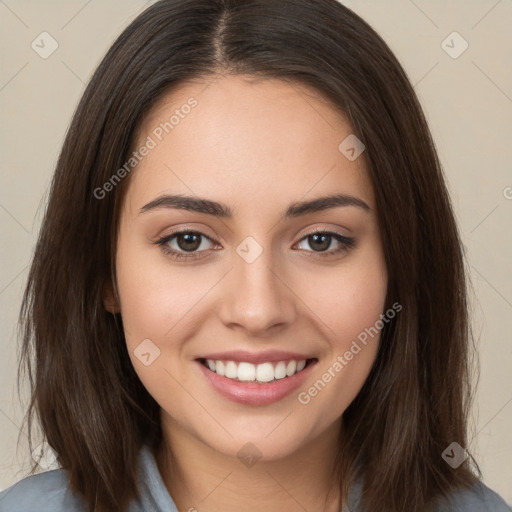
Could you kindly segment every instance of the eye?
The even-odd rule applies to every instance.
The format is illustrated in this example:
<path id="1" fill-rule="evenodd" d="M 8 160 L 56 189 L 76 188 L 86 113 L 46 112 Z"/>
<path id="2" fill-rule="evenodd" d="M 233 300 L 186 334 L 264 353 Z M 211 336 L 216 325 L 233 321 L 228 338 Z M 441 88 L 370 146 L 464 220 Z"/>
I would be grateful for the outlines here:
<path id="1" fill-rule="evenodd" d="M 180 259 L 197 258 L 197 252 L 204 252 L 209 248 L 205 248 L 203 242 L 204 240 L 213 243 L 213 240 L 204 234 L 196 231 L 184 230 L 166 236 L 156 241 L 156 244 L 160 246 L 165 253 L 176 259 Z M 174 241 L 178 247 L 176 248 L 171 245 Z"/>
<path id="2" fill-rule="evenodd" d="M 335 232 L 323 231 L 319 230 L 309 234 L 302 238 L 298 245 L 305 242 L 314 250 L 312 251 L 307 251 L 315 253 L 315 257 L 326 257 L 334 255 L 350 249 L 355 245 L 354 239 Z M 335 249 L 327 250 L 332 246 L 333 242 L 338 245 Z"/>
<path id="3" fill-rule="evenodd" d="M 208 244 L 216 244 L 213 240 L 205 234 L 198 231 L 184 230 L 170 234 L 159 239 L 155 243 L 160 246 L 164 253 L 175 259 L 190 259 L 203 257 L 197 253 L 208 252 Z M 305 251 L 315 253 L 314 257 L 325 258 L 348 250 L 354 246 L 355 242 L 353 238 L 347 237 L 335 232 L 323 231 L 318 230 L 305 236 L 295 245 L 300 245 L 305 241 L 313 251 Z M 333 241 L 338 246 L 333 249 L 327 250 L 333 245 Z"/>

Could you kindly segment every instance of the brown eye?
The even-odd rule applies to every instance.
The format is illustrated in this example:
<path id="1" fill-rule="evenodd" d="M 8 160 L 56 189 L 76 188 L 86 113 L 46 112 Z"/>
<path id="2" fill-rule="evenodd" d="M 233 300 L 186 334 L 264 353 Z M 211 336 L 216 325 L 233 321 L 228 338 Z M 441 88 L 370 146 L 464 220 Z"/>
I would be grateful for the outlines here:
<path id="1" fill-rule="evenodd" d="M 201 257 L 201 253 L 208 252 L 209 246 L 208 248 L 209 243 L 214 244 L 213 240 L 201 232 L 197 232 L 188 230 L 176 232 L 162 238 L 155 243 L 160 246 L 165 253 L 176 259 L 185 258 L 192 258 Z M 206 247 L 204 247 L 203 241 L 206 241 Z"/>
<path id="2" fill-rule="evenodd" d="M 308 247 L 314 250 L 307 252 L 319 253 L 318 257 L 326 256 L 326 257 L 343 251 L 347 251 L 355 245 L 355 242 L 353 238 L 346 237 L 338 233 L 330 232 L 322 232 L 318 231 L 303 238 L 299 244 L 304 243 L 306 240 Z M 333 240 L 335 243 L 335 249 L 328 250 L 333 244 Z"/>
<path id="3" fill-rule="evenodd" d="M 309 246 L 319 251 L 324 251 L 328 249 L 331 244 L 332 236 L 327 234 L 314 234 L 308 236 L 308 240 Z"/>
<path id="4" fill-rule="evenodd" d="M 214 241 L 203 233 L 189 230 L 176 232 L 166 236 L 157 241 L 156 244 L 160 246 L 165 253 L 175 259 L 189 259 L 202 257 L 203 253 L 207 253 L 209 248 L 209 243 L 214 244 Z M 316 257 L 328 257 L 348 250 L 354 246 L 355 242 L 353 238 L 346 237 L 338 233 L 330 232 L 318 231 L 305 236 L 299 243 L 299 245 L 305 241 L 311 250 L 306 250 Z M 329 249 L 335 241 L 335 249 Z M 204 247 L 203 241 L 206 241 L 206 247 Z"/>
<path id="5" fill-rule="evenodd" d="M 197 250 L 199 248 L 201 240 L 201 235 L 196 233 L 188 232 L 183 233 L 176 234 L 176 241 L 179 248 L 183 250 L 188 252 Z"/>

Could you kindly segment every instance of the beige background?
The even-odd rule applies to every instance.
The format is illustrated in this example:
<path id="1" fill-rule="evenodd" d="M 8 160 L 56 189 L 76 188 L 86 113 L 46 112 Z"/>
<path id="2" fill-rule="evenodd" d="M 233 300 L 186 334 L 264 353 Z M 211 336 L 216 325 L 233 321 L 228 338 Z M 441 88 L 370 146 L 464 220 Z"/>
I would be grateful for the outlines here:
<path id="1" fill-rule="evenodd" d="M 484 474 L 485 482 L 512 504 L 512 379 L 511 375 L 512 351 L 512 171 L 512 37 L 512 2 L 508 0 L 392 0 L 350 0 L 347 4 L 373 26 L 389 44 L 405 68 L 424 106 L 445 170 L 467 253 L 474 290 L 474 328 L 480 352 L 481 374 L 473 416 L 473 448 Z M 131 0 L 47 1 L 0 0 L 1 68 L 0 76 L 1 144 L 0 230 L 2 245 L 0 272 L 1 343 L 0 380 L 0 490 L 24 476 L 30 456 L 26 447 L 26 435 L 22 432 L 18 451 L 16 445 L 23 414 L 15 388 L 16 346 L 15 324 L 22 291 L 41 218 L 41 211 L 57 156 L 73 111 L 93 70 L 117 35 L 149 2 Z M 44 60 L 30 46 L 44 30 L 58 42 L 58 49 Z M 441 43 L 456 30 L 470 46 L 459 57 L 453 58 L 444 51 Z M 451 35 L 446 42 L 456 54 L 463 48 L 464 41 Z"/>

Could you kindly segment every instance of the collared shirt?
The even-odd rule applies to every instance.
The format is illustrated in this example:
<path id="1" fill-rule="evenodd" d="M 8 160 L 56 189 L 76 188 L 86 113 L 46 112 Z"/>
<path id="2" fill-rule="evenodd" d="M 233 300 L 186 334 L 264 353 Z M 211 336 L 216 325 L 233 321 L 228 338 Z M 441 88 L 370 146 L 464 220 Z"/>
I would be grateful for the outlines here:
<path id="1" fill-rule="evenodd" d="M 66 472 L 62 469 L 56 469 L 27 477 L 0 493 L 0 512 L 86 512 L 86 508 L 81 500 L 70 491 Z M 150 449 L 144 445 L 140 455 L 139 479 L 141 498 L 131 504 L 126 512 L 179 512 L 163 481 L 155 459 Z M 501 497 L 482 483 L 478 482 L 469 490 L 462 490 L 455 493 L 450 500 L 441 500 L 434 512 L 511 512 L 511 508 L 507 506 Z M 360 485 L 355 485 L 351 490 L 347 500 L 351 511 L 356 512 L 360 509 L 358 505 L 360 498 Z M 189 510 L 194 510 L 194 503 Z"/>

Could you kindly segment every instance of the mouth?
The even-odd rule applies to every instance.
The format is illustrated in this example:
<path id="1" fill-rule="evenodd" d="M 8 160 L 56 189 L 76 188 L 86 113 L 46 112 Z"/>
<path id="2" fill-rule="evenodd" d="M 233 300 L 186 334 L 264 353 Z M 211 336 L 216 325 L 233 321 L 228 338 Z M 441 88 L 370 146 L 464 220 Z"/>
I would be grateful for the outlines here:
<path id="1" fill-rule="evenodd" d="M 258 364 L 254 364 L 246 361 L 222 360 L 209 359 L 205 358 L 198 358 L 197 360 L 200 364 L 211 372 L 236 382 L 240 382 L 264 384 L 268 384 L 288 379 L 302 372 L 307 368 L 318 361 L 318 358 L 300 359 L 287 359 L 279 361 L 266 361 Z"/>
<path id="2" fill-rule="evenodd" d="M 248 406 L 266 406 L 291 396 L 310 376 L 318 362 L 318 358 L 304 358 L 304 355 L 276 352 L 253 354 L 245 352 L 229 352 L 220 354 L 212 354 L 205 357 L 196 358 L 195 362 L 200 372 L 211 389 L 227 400 Z"/>

